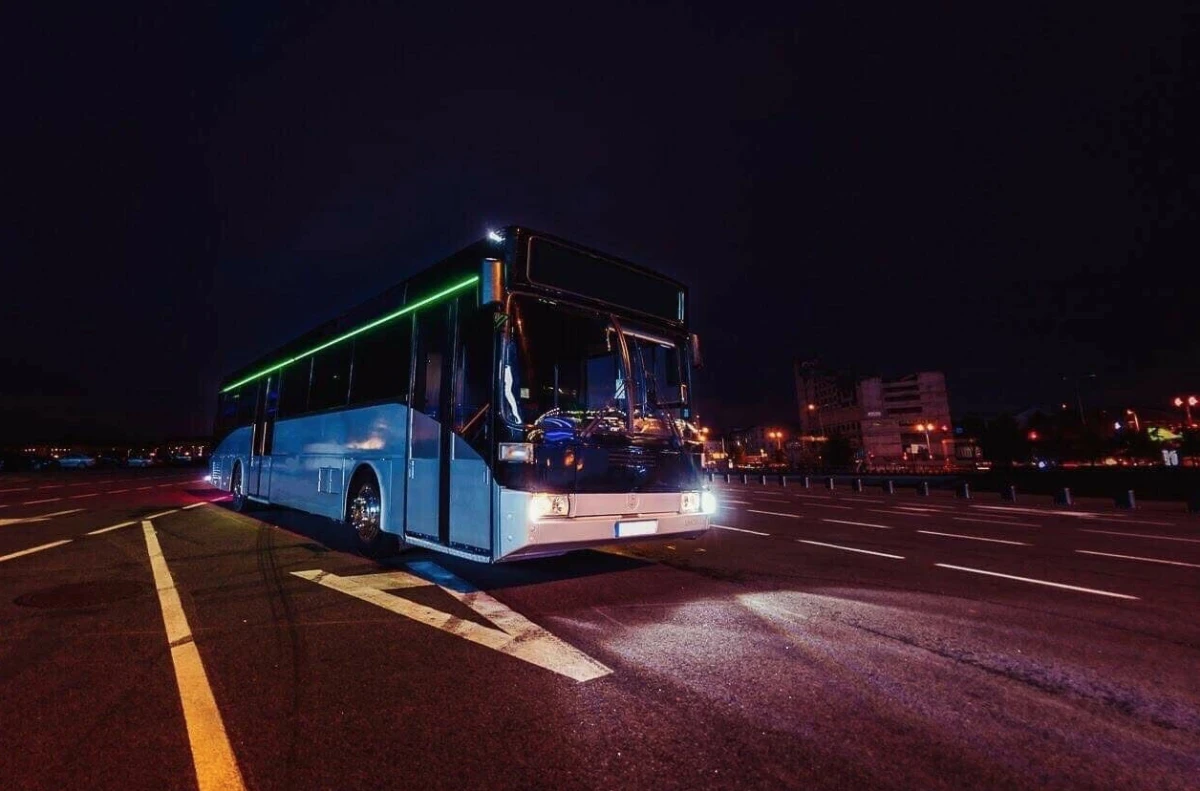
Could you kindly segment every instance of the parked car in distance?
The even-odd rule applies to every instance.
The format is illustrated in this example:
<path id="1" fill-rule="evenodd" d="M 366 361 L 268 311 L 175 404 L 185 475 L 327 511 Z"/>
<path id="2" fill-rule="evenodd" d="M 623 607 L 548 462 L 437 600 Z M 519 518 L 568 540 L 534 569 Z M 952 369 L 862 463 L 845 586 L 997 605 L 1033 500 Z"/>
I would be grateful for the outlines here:
<path id="1" fill-rule="evenodd" d="M 82 453 L 70 453 L 57 458 L 58 466 L 64 469 L 80 469 L 94 467 L 96 464 L 96 459 L 89 455 Z"/>
<path id="2" fill-rule="evenodd" d="M 52 458 L 25 453 L 7 453 L 2 456 L 3 464 L 0 469 L 10 472 L 27 471 L 37 471 L 52 466 L 54 461 Z"/>
<path id="3" fill-rule="evenodd" d="M 130 454 L 126 462 L 128 467 L 148 467 L 153 465 L 155 461 L 153 454 L 146 452 L 135 452 Z"/>

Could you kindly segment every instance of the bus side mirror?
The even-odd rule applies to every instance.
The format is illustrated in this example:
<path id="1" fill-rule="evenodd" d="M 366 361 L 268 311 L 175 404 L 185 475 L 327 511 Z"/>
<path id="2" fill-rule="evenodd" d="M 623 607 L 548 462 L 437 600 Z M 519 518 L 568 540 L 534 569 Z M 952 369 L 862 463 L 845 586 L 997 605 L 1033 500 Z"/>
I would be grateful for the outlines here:
<path id="1" fill-rule="evenodd" d="M 481 262 L 480 281 L 480 306 L 501 305 L 504 301 L 504 286 L 503 279 L 504 269 L 502 260 L 495 258 L 486 258 Z"/>
<path id="2" fill-rule="evenodd" d="M 690 350 L 693 368 L 701 370 L 704 366 L 701 351 L 700 340 L 698 334 L 693 333 L 689 335 L 690 345 Z"/>

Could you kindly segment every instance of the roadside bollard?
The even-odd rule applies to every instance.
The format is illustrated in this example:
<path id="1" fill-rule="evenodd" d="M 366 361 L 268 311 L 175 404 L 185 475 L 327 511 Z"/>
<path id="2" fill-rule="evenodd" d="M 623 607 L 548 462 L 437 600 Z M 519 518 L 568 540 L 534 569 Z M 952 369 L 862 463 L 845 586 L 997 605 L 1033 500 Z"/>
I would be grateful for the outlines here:
<path id="1" fill-rule="evenodd" d="M 782 488 L 787 486 L 787 478 L 785 474 L 779 474 L 779 484 Z"/>
<path id="2" fill-rule="evenodd" d="M 961 482 L 956 487 L 956 497 L 962 499 L 971 499 L 971 495 L 969 485 L 967 482 Z"/>
<path id="3" fill-rule="evenodd" d="M 863 482 L 861 478 L 857 478 L 853 480 L 853 491 L 856 493 L 863 493 Z"/>
<path id="4" fill-rule="evenodd" d="M 895 494 L 895 486 L 894 481 L 890 480 L 885 480 L 882 485 L 883 492 L 890 495 Z"/>
<path id="5" fill-rule="evenodd" d="M 760 477 L 760 484 L 764 486 L 767 484 L 767 475 L 765 474 L 761 474 Z"/>
<path id="6" fill-rule="evenodd" d="M 835 490 L 835 481 L 833 477 L 828 477 L 826 483 L 826 488 L 829 490 Z"/>
<path id="7" fill-rule="evenodd" d="M 1054 502 L 1056 505 L 1069 506 L 1073 505 L 1073 499 L 1071 491 L 1069 487 L 1063 487 L 1056 492 L 1054 498 Z"/>
<path id="8" fill-rule="evenodd" d="M 801 480 L 801 484 L 802 488 L 809 489 L 811 488 L 811 478 L 808 476 L 803 476 Z"/>
<path id="9" fill-rule="evenodd" d="M 726 472 L 725 474 L 724 472 L 724 481 L 726 484 L 730 483 L 731 479 L 731 477 L 730 473 Z"/>
<path id="10" fill-rule="evenodd" d="M 1015 485 L 1009 485 L 1002 488 L 1000 492 L 1001 498 L 1004 501 L 1016 503 L 1017 499 L 1017 494 Z"/>
<path id="11" fill-rule="evenodd" d="M 748 484 L 748 474 L 744 473 L 741 476 L 741 483 L 744 485 Z"/>
<path id="12" fill-rule="evenodd" d="M 926 481 L 921 481 L 917 486 L 917 495 L 921 497 L 928 497 L 930 494 L 930 484 Z"/>
<path id="13" fill-rule="evenodd" d="M 711 471 L 710 470 L 707 474 L 707 479 L 709 483 L 713 482 L 715 477 L 715 473 Z"/>
<path id="14" fill-rule="evenodd" d="M 1118 494 L 1115 499 L 1115 503 L 1118 508 L 1127 509 L 1132 509 L 1136 508 L 1135 494 L 1134 490 L 1130 489 Z"/>

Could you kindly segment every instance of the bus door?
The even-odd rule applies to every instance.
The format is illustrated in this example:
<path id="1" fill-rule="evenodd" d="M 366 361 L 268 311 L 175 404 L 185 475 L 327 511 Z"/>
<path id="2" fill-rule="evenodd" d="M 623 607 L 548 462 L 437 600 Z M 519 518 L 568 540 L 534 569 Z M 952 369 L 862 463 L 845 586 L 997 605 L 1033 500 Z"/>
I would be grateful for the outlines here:
<path id="1" fill-rule="evenodd" d="M 448 449 L 452 427 L 451 392 L 451 363 L 453 302 L 434 305 L 416 312 L 414 323 L 412 382 L 409 407 L 409 450 L 404 533 L 429 541 L 448 543 L 449 457 Z"/>
<path id="2" fill-rule="evenodd" d="M 279 390 L 279 373 L 269 376 L 259 388 L 255 413 L 255 422 L 253 426 L 249 472 L 246 483 L 246 494 L 267 498 L 269 491 L 271 457 L 275 419 L 277 414 Z"/>

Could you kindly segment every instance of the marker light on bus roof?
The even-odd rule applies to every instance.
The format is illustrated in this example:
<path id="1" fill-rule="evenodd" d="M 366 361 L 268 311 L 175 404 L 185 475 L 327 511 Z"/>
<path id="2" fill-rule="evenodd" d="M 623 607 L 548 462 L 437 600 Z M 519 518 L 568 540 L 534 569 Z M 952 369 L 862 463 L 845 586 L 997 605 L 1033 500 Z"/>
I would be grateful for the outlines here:
<path id="1" fill-rule="evenodd" d="M 458 291 L 473 285 L 479 281 L 479 276 L 475 275 L 404 307 L 392 313 L 370 322 L 351 331 L 253 374 L 221 389 L 221 393 L 228 392 L 263 376 L 278 370 L 293 362 L 321 351 L 439 300 Z"/>
<path id="2" fill-rule="evenodd" d="M 504 241 L 504 236 L 496 231 L 490 229 L 487 234 L 487 238 L 491 241 L 495 243 L 500 243 Z"/>

